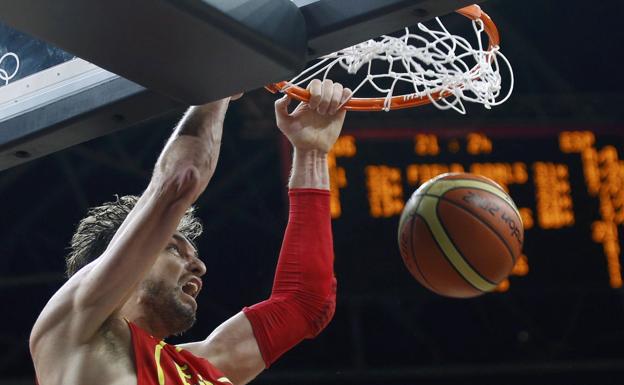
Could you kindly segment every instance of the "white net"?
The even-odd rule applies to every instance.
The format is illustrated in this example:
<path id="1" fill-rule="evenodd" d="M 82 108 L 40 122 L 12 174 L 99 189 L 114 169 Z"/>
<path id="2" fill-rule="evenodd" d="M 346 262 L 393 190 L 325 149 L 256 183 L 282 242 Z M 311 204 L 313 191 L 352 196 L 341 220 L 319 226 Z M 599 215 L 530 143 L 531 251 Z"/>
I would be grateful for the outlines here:
<path id="1" fill-rule="evenodd" d="M 4 81 L 4 85 L 7 85 L 11 79 L 13 79 L 17 74 L 19 70 L 19 64 L 20 66 L 19 58 L 16 54 L 11 52 L 8 52 L 0 57 L 0 81 Z"/>
<path id="2" fill-rule="evenodd" d="M 473 47 L 467 39 L 450 33 L 437 17 L 434 22 L 438 28 L 433 29 L 419 23 L 415 32 L 406 27 L 404 35 L 399 37 L 383 36 L 375 40 L 370 40 L 325 56 L 316 63 L 288 82 L 287 88 L 293 85 L 303 87 L 314 78 L 327 78 L 332 70 L 338 67 L 353 75 L 360 73 L 361 80 L 353 87 L 354 97 L 358 97 L 357 92 L 364 88 L 371 88 L 385 99 L 383 110 L 390 110 L 393 97 L 400 96 L 404 101 L 426 98 L 439 109 L 453 109 L 462 114 L 466 113 L 464 102 L 480 103 L 487 109 L 505 102 L 511 95 L 514 81 L 512 68 L 508 60 L 500 51 L 498 45 L 489 49 L 483 43 L 484 27 L 483 22 L 479 19 L 472 21 L 477 43 Z M 510 79 L 504 87 L 500 67 L 506 67 Z M 385 62 L 384 70 L 380 72 L 378 62 Z"/>

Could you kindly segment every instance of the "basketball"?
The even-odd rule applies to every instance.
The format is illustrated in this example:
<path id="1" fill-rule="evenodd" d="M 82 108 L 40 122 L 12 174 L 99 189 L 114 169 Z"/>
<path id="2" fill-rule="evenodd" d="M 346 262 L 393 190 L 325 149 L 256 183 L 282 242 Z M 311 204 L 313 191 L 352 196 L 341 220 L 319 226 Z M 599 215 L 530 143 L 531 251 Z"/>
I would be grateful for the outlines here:
<path id="1" fill-rule="evenodd" d="M 503 280 L 509 275 L 522 249 L 524 234 L 522 222 L 518 210 L 510 196 L 495 182 L 485 177 L 464 173 L 448 173 L 437 176 L 425 183 L 413 193 L 403 209 L 398 228 L 398 242 L 401 255 L 407 269 L 423 286 L 440 295 L 458 298 L 474 297 L 493 290 Z"/>

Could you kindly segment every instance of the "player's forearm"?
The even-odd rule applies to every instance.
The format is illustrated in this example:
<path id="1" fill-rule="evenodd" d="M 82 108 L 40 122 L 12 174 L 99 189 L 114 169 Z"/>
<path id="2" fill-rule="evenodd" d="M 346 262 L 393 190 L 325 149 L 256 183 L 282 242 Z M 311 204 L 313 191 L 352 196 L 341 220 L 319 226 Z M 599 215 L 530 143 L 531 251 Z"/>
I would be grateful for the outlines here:
<path id="1" fill-rule="evenodd" d="M 332 288 L 334 275 L 333 266 L 334 262 L 333 243 L 333 237 L 331 228 L 330 197 L 330 192 L 311 188 L 292 188 L 289 192 L 290 202 L 288 223 L 285 232 L 273 286 L 273 294 L 293 292 L 319 296 L 324 299 L 328 294 L 334 295 Z"/>
<path id="2" fill-rule="evenodd" d="M 185 114 L 167 143 L 157 162 L 152 182 L 160 185 L 163 180 L 174 179 L 190 167 L 195 168 L 198 174 L 202 191 L 206 186 L 214 172 L 219 156 L 224 118 L 229 102 L 229 98 L 206 104 L 207 105 L 191 107 Z"/>
<path id="3" fill-rule="evenodd" d="M 199 106 L 194 106 L 189 108 L 176 128 L 173 138 L 180 136 L 188 136 L 204 138 L 211 140 L 220 140 L 221 137 L 219 129 L 218 138 L 215 137 L 215 128 L 221 128 L 222 126 L 229 103 L 229 98 L 227 98 Z"/>
<path id="4" fill-rule="evenodd" d="M 294 153 L 292 171 L 289 183 L 289 188 L 293 189 L 300 188 L 311 188 L 316 189 L 329 190 L 330 186 L 327 158 L 327 153 L 319 150 L 299 150 L 295 148 Z"/>

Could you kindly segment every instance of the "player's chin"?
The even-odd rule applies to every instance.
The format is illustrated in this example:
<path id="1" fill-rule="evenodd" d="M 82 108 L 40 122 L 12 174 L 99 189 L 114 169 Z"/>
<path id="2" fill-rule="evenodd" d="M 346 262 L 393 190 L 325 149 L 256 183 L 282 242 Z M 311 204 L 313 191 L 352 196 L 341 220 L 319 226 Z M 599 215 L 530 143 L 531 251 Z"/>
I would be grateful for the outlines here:
<path id="1" fill-rule="evenodd" d="M 190 305 L 194 313 L 195 312 L 197 311 L 197 306 L 196 298 L 182 291 L 181 292 L 181 299 L 184 304 L 186 304 Z"/>

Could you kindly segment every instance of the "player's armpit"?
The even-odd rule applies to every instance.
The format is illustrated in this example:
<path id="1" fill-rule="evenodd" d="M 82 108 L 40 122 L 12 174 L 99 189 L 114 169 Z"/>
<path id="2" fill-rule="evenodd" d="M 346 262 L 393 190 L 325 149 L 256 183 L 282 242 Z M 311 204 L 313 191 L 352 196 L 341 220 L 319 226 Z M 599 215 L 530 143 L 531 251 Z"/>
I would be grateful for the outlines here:
<path id="1" fill-rule="evenodd" d="M 249 321 L 243 312 L 239 312 L 215 329 L 205 341 L 184 344 L 178 346 L 198 356 L 203 357 L 225 374 L 228 379 L 234 384 L 241 385 L 248 383 L 264 370 L 265 364 Z"/>

